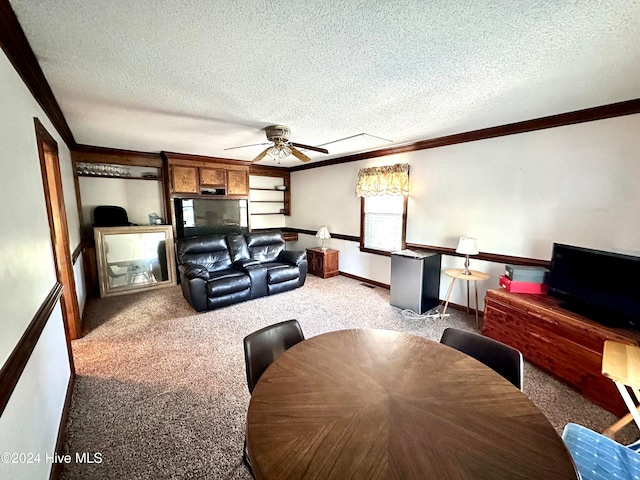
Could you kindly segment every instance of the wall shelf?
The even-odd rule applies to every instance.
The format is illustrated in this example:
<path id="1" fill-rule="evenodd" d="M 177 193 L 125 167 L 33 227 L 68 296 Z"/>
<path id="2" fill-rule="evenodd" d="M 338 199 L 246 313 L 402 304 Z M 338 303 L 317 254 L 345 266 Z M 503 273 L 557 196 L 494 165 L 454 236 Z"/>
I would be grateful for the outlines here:
<path id="1" fill-rule="evenodd" d="M 159 181 L 163 181 L 162 169 L 157 167 L 147 166 L 142 166 L 112 163 L 107 163 L 89 162 L 85 161 L 83 162 L 76 162 L 76 175 L 80 177 L 120 179 L 150 180 Z"/>
<path id="2" fill-rule="evenodd" d="M 250 171 L 249 188 L 250 218 L 252 219 L 250 224 L 252 229 L 266 229 L 283 228 L 286 224 L 286 216 L 290 214 L 290 203 L 289 176 L 278 171 L 261 169 L 259 173 Z"/>
<path id="3" fill-rule="evenodd" d="M 147 177 L 137 176 L 115 175 L 99 175 L 79 173 L 77 175 L 78 177 L 99 178 L 123 179 L 128 180 L 145 180 L 162 181 L 162 177 Z"/>

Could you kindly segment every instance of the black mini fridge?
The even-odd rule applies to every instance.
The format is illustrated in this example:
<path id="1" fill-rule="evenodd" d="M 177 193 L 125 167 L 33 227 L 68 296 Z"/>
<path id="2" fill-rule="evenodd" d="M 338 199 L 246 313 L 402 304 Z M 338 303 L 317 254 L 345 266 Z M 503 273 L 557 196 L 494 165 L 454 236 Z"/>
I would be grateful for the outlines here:
<path id="1" fill-rule="evenodd" d="M 439 305 L 439 297 L 441 266 L 441 254 L 435 253 L 418 252 L 410 250 L 402 250 L 391 253 L 391 268 L 390 301 L 391 305 L 421 314 Z"/>

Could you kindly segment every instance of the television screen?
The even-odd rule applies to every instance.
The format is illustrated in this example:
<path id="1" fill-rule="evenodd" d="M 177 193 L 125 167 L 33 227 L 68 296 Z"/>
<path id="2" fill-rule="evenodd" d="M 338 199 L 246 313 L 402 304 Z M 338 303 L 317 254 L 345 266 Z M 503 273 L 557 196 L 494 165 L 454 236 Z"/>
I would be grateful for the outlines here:
<path id="1" fill-rule="evenodd" d="M 635 273 L 640 267 L 640 257 L 561 244 L 554 244 L 549 277 L 549 294 L 565 301 L 563 307 L 604 324 L 615 326 L 640 328 L 640 300 L 639 283 Z"/>
<path id="2" fill-rule="evenodd" d="M 222 234 L 243 233 L 248 231 L 248 211 L 247 200 L 217 199 L 210 199 L 175 199 L 176 230 L 178 238 L 216 234 Z"/>

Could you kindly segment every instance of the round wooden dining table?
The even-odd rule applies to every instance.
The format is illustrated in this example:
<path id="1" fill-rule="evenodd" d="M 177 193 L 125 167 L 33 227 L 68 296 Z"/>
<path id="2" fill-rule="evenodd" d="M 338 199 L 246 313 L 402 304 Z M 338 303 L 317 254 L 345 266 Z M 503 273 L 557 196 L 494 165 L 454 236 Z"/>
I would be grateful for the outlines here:
<path id="1" fill-rule="evenodd" d="M 283 353 L 263 374 L 253 391 L 247 415 L 247 448 L 256 479 L 509 479 L 553 480 L 578 478 L 574 464 L 561 438 L 543 414 L 522 392 L 489 368 L 474 359 L 447 346 L 414 335 L 386 330 L 356 329 L 331 332 L 304 340 Z"/>

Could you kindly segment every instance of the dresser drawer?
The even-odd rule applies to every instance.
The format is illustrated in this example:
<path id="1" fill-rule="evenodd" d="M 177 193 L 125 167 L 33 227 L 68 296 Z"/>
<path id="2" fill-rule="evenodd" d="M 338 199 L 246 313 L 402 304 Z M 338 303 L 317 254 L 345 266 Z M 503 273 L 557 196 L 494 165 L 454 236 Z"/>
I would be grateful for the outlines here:
<path id="1" fill-rule="evenodd" d="M 583 336 L 578 335 L 574 324 L 566 326 L 562 316 L 555 318 L 543 315 L 533 307 L 528 312 L 485 298 L 485 312 L 482 333 L 488 337 L 498 340 L 519 350 L 527 360 L 572 386 L 586 398 L 620 417 L 626 413 L 626 408 L 613 382 L 601 374 L 603 344 L 609 333 L 594 331 L 587 335 L 588 326 Z M 621 337 L 627 343 L 631 343 L 632 339 Z"/>
<path id="2" fill-rule="evenodd" d="M 562 379 L 567 381 L 579 389 L 586 383 L 589 376 L 595 374 L 600 375 L 602 358 L 600 353 L 584 347 L 558 335 L 551 329 L 547 329 L 534 319 L 524 320 L 487 306 L 487 315 L 492 319 L 488 323 L 485 319 L 483 333 L 487 336 L 498 340 L 520 350 L 525 358 Z"/>

